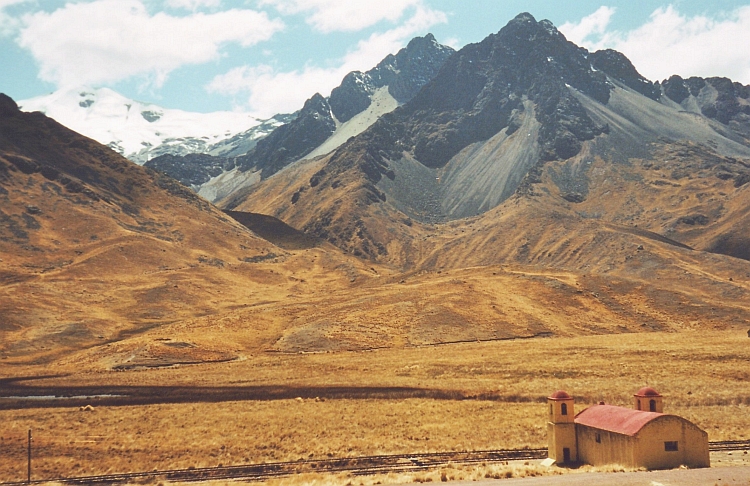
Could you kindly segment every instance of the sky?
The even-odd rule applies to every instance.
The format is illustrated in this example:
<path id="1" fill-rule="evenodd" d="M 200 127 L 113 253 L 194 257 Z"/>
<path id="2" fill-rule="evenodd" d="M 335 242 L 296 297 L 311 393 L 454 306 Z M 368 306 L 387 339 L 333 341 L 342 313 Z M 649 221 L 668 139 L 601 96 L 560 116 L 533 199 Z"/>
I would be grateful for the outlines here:
<path id="1" fill-rule="evenodd" d="M 75 87 L 108 87 L 132 99 L 188 111 L 207 112 L 226 110 L 246 112 L 262 118 L 296 111 L 315 91 L 327 96 L 349 71 L 370 69 L 388 54 L 397 52 L 413 37 L 433 33 L 439 42 L 458 49 L 496 32 L 522 11 L 553 22 L 568 39 L 592 51 L 608 47 L 622 51 L 643 75 L 656 82 L 677 73 L 682 76 L 723 76 L 750 85 L 750 0 L 675 0 L 669 4 L 659 0 L 581 0 L 576 2 L 485 0 L 0 0 L 0 91 L 18 100 L 49 94 L 57 89 Z"/>

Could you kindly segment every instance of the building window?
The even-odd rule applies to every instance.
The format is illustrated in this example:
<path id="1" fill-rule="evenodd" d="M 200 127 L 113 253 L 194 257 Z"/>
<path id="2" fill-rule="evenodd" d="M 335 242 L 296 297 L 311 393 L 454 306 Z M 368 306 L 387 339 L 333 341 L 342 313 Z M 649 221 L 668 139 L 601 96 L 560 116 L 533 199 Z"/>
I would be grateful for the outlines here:
<path id="1" fill-rule="evenodd" d="M 561 405 L 561 415 L 567 415 L 567 404 L 563 403 Z"/>
<path id="2" fill-rule="evenodd" d="M 652 412 L 656 412 L 656 401 L 652 399 L 649 403 L 650 405 L 650 411 Z"/>
<path id="3" fill-rule="evenodd" d="M 665 451 L 678 451 L 678 442 L 676 441 L 666 441 L 664 444 Z"/>
<path id="4" fill-rule="evenodd" d="M 596 435 L 595 441 L 596 439 L 596 443 L 601 443 L 601 436 L 598 432 Z"/>
<path id="5" fill-rule="evenodd" d="M 637 409 L 640 410 L 642 409 L 641 405 L 641 401 L 639 398 L 637 401 Z"/>

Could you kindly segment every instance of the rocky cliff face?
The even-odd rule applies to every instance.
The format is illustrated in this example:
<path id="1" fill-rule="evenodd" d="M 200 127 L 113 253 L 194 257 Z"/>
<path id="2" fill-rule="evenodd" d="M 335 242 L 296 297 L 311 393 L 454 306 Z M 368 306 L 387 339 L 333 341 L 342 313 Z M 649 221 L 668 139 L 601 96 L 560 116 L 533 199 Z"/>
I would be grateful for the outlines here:
<path id="1" fill-rule="evenodd" d="M 661 90 L 659 86 L 640 75 L 629 59 L 619 52 L 611 49 L 607 49 L 592 53 L 589 57 L 592 67 L 596 69 L 604 72 L 613 79 L 620 82 L 634 90 L 654 100 L 658 100 L 661 96 Z"/>
<path id="2" fill-rule="evenodd" d="M 178 156 L 169 154 L 165 154 L 150 160 L 144 164 L 144 166 L 161 172 L 179 181 L 186 186 L 196 189 L 207 182 L 213 177 L 216 177 L 224 172 L 233 168 L 235 164 L 234 159 L 223 157 L 217 157 L 205 154 L 188 154 L 184 156 Z"/>
<path id="3" fill-rule="evenodd" d="M 407 132 L 411 134 L 414 153 L 419 161 L 429 167 L 440 167 L 467 145 L 488 138 L 507 127 L 512 131 L 517 127 L 513 116 L 524 109 L 520 101 L 526 97 L 536 104 L 536 118 L 541 124 L 540 141 L 544 159 L 568 158 L 579 152 L 581 142 L 592 139 L 605 130 L 590 119 L 567 87 L 568 85 L 602 103 L 607 103 L 610 88 L 605 75 L 592 69 L 585 50 L 569 42 L 547 21 L 538 22 L 529 14 L 520 14 L 497 34 L 490 36 L 480 43 L 467 46 L 449 60 L 434 81 L 418 95 L 405 111 Z"/>
<path id="4" fill-rule="evenodd" d="M 278 128 L 265 138 L 259 141 L 255 148 L 243 156 L 237 157 L 237 165 L 242 171 L 251 169 L 260 170 L 263 178 L 269 177 L 290 163 L 299 159 L 324 142 L 336 130 L 336 124 L 331 114 L 331 108 L 327 100 L 318 93 L 307 101 L 295 120 Z"/>
<path id="5" fill-rule="evenodd" d="M 708 78 L 692 77 L 685 80 L 676 74 L 660 84 L 664 94 L 670 100 L 678 104 L 687 111 L 693 111 L 715 120 L 727 126 L 737 135 L 746 141 L 750 141 L 750 86 L 735 82 L 727 78 L 717 77 Z"/>

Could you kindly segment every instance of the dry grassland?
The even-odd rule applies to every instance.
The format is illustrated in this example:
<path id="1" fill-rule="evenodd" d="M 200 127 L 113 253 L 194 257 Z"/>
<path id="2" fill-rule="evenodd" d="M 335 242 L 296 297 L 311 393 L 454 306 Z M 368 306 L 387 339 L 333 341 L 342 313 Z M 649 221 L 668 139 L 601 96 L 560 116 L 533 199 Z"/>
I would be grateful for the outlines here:
<path id="1" fill-rule="evenodd" d="M 141 406 L 96 406 L 92 413 L 73 408 L 35 408 L 0 410 L 0 480 L 22 479 L 25 472 L 25 434 L 30 427 L 34 432 L 36 478 L 223 465 L 376 454 L 528 447 L 546 446 L 544 396 L 561 387 L 576 396 L 577 410 L 599 401 L 630 406 L 633 391 L 646 384 L 664 393 L 667 412 L 682 415 L 708 431 L 710 440 L 750 439 L 750 368 L 750 347 L 744 330 L 710 332 L 651 333 L 489 342 L 372 351 L 288 355 L 263 353 L 236 362 L 121 372 L 82 372 L 63 377 L 25 382 L 30 386 L 83 386 L 93 394 L 114 387 L 164 386 L 163 396 Z M 273 400 L 254 399 L 211 401 L 211 387 L 242 390 L 252 387 L 280 387 L 284 398 Z M 170 403 L 167 385 L 196 388 L 193 403 Z M 15 376 L 42 375 L 37 368 L 17 368 Z"/>
<path id="2" fill-rule="evenodd" d="M 539 465 L 537 461 L 515 461 L 502 464 L 452 465 L 429 471 L 413 473 L 393 473 L 359 477 L 343 474 L 336 475 L 308 474 L 271 480 L 264 483 L 268 486 L 296 486 L 302 484 L 320 486 L 343 486 L 362 485 L 369 486 L 381 484 L 430 483 L 437 483 L 451 481 L 472 481 L 558 475 L 574 472 L 590 472 L 593 468 L 586 467 L 575 470 L 556 468 L 547 468 Z M 221 482 L 211 482 L 211 486 L 217 486 Z M 624 470 L 618 467 L 614 470 Z"/>

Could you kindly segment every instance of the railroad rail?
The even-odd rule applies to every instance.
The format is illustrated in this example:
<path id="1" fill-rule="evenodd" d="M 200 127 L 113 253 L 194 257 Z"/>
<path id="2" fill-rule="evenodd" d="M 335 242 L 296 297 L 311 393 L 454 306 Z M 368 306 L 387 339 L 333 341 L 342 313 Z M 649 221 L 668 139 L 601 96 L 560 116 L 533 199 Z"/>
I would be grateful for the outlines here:
<path id="1" fill-rule="evenodd" d="M 382 455 L 282 462 L 246 465 L 180 469 L 80 477 L 74 477 L 14 482 L 0 482 L 0 486 L 17 486 L 52 482 L 64 484 L 105 484 L 120 483 L 140 479 L 178 481 L 188 482 L 227 479 L 263 480 L 275 477 L 314 472 L 330 473 L 347 472 L 353 475 L 364 475 L 411 472 L 429 470 L 450 465 L 467 465 L 481 463 L 499 463 L 518 460 L 537 460 L 547 457 L 547 448 L 540 449 L 517 449 L 410 454 Z M 709 442 L 709 448 L 711 452 L 725 451 L 750 450 L 750 440 L 736 440 Z"/>
<path id="2" fill-rule="evenodd" d="M 711 452 L 726 451 L 735 451 L 739 450 L 746 451 L 750 451 L 750 440 L 730 440 L 728 441 L 723 441 L 709 442 L 709 449 Z"/>

